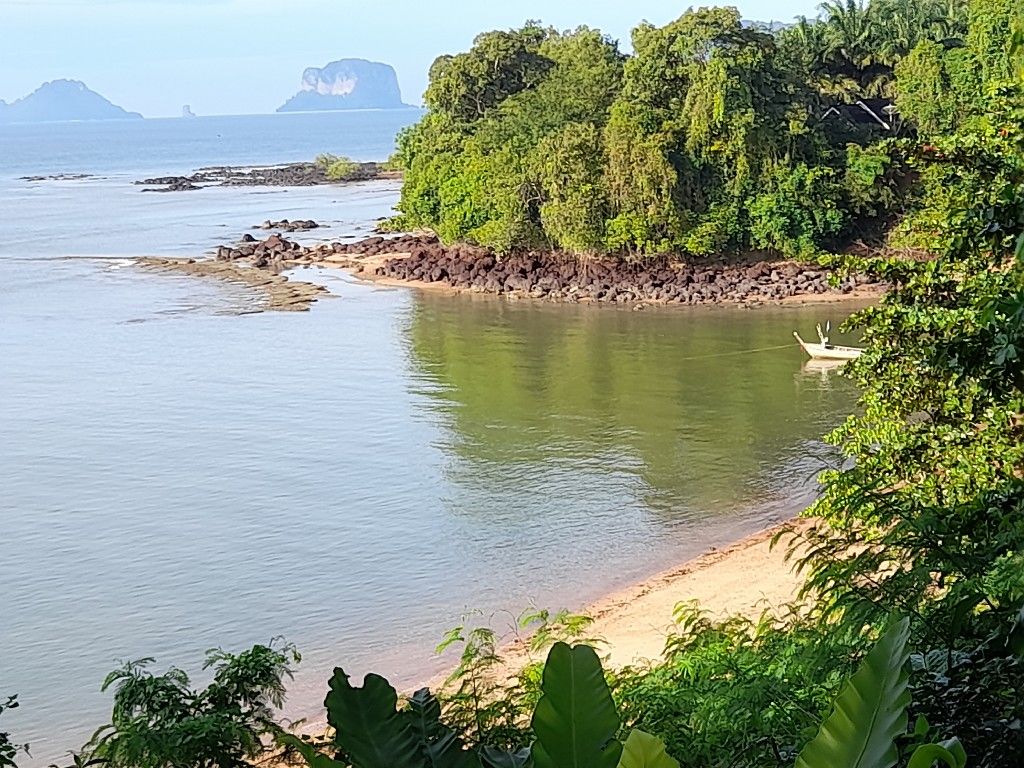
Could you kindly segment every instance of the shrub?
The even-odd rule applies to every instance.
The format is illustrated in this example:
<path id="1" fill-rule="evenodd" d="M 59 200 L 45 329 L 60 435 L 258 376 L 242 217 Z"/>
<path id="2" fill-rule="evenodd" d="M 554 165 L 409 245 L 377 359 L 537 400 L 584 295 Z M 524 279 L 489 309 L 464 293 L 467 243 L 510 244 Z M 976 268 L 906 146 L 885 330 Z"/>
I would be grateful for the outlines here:
<path id="1" fill-rule="evenodd" d="M 301 659 L 292 645 L 272 642 L 235 655 L 216 648 L 207 652 L 203 669 L 213 669 L 213 680 L 204 690 L 193 690 L 187 673 L 173 667 L 160 676 L 146 671 L 152 659 L 128 662 L 107 676 L 101 690 L 115 688 L 111 723 L 99 729 L 84 751 L 86 757 L 119 768 L 241 768 L 266 751 L 270 737 L 281 732 L 272 708 L 281 706 L 285 696 L 284 679 L 292 677 L 292 666 Z"/>
<path id="2" fill-rule="evenodd" d="M 16 768 L 15 760 L 19 752 L 24 752 L 27 756 L 29 753 L 29 749 L 28 745 L 20 745 L 13 742 L 8 732 L 0 731 L 0 768 Z M 5 710 L 16 709 L 19 705 L 16 695 L 7 697 L 3 704 L 0 704 L 0 716 Z"/>
<path id="3" fill-rule="evenodd" d="M 845 223 L 845 216 L 839 206 L 842 193 L 833 171 L 827 168 L 812 168 L 802 163 L 790 168 L 779 166 L 766 182 L 767 189 L 754 197 L 747 206 L 751 246 L 777 251 L 787 257 L 807 257 L 817 254 L 841 232 Z"/>
<path id="4" fill-rule="evenodd" d="M 361 168 L 360 164 L 344 156 L 337 156 L 329 154 L 320 154 L 316 160 L 316 164 L 324 170 L 325 175 L 329 180 L 336 181 L 345 181 L 354 179 L 358 174 Z"/>

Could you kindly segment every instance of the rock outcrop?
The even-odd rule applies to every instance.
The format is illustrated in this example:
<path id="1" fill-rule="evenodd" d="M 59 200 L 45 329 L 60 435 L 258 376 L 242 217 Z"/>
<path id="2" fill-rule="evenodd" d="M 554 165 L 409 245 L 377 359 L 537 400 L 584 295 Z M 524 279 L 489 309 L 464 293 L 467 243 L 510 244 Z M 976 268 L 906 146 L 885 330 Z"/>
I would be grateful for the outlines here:
<path id="1" fill-rule="evenodd" d="M 331 184 L 341 184 L 378 179 L 393 179 L 401 176 L 397 172 L 385 170 L 376 162 L 359 163 L 350 176 L 342 180 L 335 180 L 328 178 L 325 168 L 318 163 L 298 163 L 260 168 L 218 167 L 202 168 L 190 175 L 158 177 L 137 180 L 133 184 L 145 186 L 144 192 L 166 192 L 196 190 L 211 186 L 257 186 L 300 187 Z"/>
<path id="2" fill-rule="evenodd" d="M 835 294 L 848 294 L 869 282 L 861 278 L 849 277 L 833 287 L 828 271 L 814 265 L 749 258 L 685 263 L 662 257 L 639 262 L 610 259 L 584 259 L 556 252 L 521 252 L 502 258 L 487 249 L 470 245 L 445 246 L 433 236 L 409 235 L 394 239 L 376 238 L 334 249 L 336 253 L 393 254 L 374 269 L 377 276 L 405 282 L 441 283 L 457 290 L 573 302 L 588 301 L 636 305 L 646 303 L 681 304 L 726 304 L 753 305 Z"/>
<path id="3" fill-rule="evenodd" d="M 792 300 L 821 300 L 830 295 L 849 294 L 859 288 L 874 293 L 883 287 L 852 276 L 833 286 L 828 270 L 806 264 L 749 259 L 704 263 L 686 264 L 663 258 L 640 263 L 610 259 L 582 259 L 561 253 L 523 252 L 502 258 L 485 248 L 465 244 L 446 246 L 434 236 L 412 234 L 395 237 L 373 237 L 352 243 L 328 242 L 305 246 L 275 234 L 261 241 L 247 235 L 239 245 L 218 247 L 215 260 L 277 272 L 297 266 L 317 265 L 346 267 L 367 277 L 413 284 L 437 284 L 461 291 L 568 302 L 594 302 L 639 305 L 648 304 L 730 304 L 748 306 Z"/>
<path id="4" fill-rule="evenodd" d="M 397 109 L 409 107 L 402 102 L 398 79 L 395 71 L 390 65 L 359 59 L 343 59 L 330 63 L 322 68 L 310 67 L 303 72 L 300 91 L 279 108 L 277 112 L 350 110 L 355 109 Z"/>

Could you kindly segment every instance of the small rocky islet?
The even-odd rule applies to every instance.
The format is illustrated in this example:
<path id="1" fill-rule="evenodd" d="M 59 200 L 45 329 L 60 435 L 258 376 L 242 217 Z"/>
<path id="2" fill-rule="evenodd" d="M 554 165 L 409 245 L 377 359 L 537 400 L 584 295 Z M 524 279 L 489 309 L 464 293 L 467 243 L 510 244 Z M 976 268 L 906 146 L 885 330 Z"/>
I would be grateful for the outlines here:
<path id="1" fill-rule="evenodd" d="M 292 220 L 284 219 L 277 221 L 273 221 L 268 219 L 261 224 L 254 227 L 252 229 L 275 230 L 290 232 L 294 232 L 307 231 L 320 228 L 324 226 L 313 220 Z M 243 241 L 253 242 L 254 238 L 250 235 L 243 236 Z"/>
<path id="2" fill-rule="evenodd" d="M 135 185 L 144 186 L 143 192 L 162 192 L 193 191 L 212 186 L 248 186 L 303 187 L 322 185 L 351 183 L 376 179 L 396 178 L 397 173 L 387 170 L 379 163 L 371 162 L 355 164 L 349 175 L 343 180 L 329 178 L 324 165 L 313 162 L 305 162 L 263 167 L 245 167 L 223 166 L 201 168 L 191 174 L 148 178 L 135 181 Z"/>

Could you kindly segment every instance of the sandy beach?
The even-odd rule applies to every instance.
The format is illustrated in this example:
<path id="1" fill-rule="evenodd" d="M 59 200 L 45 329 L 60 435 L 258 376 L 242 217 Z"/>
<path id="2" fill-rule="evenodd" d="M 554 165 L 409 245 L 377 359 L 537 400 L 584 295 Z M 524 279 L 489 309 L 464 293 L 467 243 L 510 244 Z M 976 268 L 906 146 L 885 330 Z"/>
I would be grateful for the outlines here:
<path id="1" fill-rule="evenodd" d="M 673 612 L 678 603 L 696 601 L 711 618 L 722 618 L 739 615 L 756 621 L 764 611 L 778 609 L 796 600 L 803 580 L 786 560 L 789 539 L 785 535 L 773 549 L 771 543 L 776 534 L 787 529 L 801 530 L 811 525 L 811 521 L 795 519 L 749 536 L 725 547 L 712 548 L 701 555 L 637 583 L 611 593 L 578 611 L 594 620 L 586 631 L 586 636 L 603 642 L 599 651 L 607 667 L 616 668 L 658 660 L 673 624 Z M 546 649 L 531 653 L 524 636 L 508 642 L 501 650 L 502 663 L 496 674 L 511 677 L 529 663 L 542 659 Z M 448 671 L 421 681 L 404 692 L 408 695 L 421 686 L 436 690 L 444 686 Z M 310 733 L 320 732 L 327 726 L 325 717 L 312 719 L 304 730 Z"/>
<path id="2" fill-rule="evenodd" d="M 740 615 L 755 619 L 766 609 L 780 607 L 795 600 L 803 580 L 785 560 L 788 542 L 785 536 L 774 549 L 771 542 L 776 533 L 790 523 L 745 538 L 725 548 L 714 549 L 680 566 L 663 572 L 638 584 L 611 594 L 589 607 L 585 612 L 594 618 L 591 634 L 606 641 L 610 664 L 617 667 L 660 656 L 666 635 L 672 623 L 673 608 L 681 602 L 696 601 L 712 618 Z"/>
<path id="3" fill-rule="evenodd" d="M 713 619 L 739 615 L 755 620 L 766 610 L 779 608 L 796 600 L 803 580 L 786 560 L 789 540 L 785 535 L 775 548 L 770 545 L 777 533 L 788 528 L 807 528 L 812 522 L 797 519 L 749 536 L 725 547 L 711 549 L 699 556 L 635 584 L 609 594 L 579 611 L 594 620 L 585 634 L 605 642 L 600 651 L 608 666 L 616 668 L 659 658 L 672 625 L 674 608 L 681 602 L 696 601 Z M 513 674 L 536 657 L 531 655 L 524 640 L 516 640 L 504 648 L 502 672 Z M 434 690 L 445 680 L 442 675 L 423 683 Z"/>
<path id="4" fill-rule="evenodd" d="M 795 519 L 744 538 L 728 546 L 710 549 L 701 555 L 635 584 L 609 594 L 579 611 L 594 619 L 585 635 L 604 642 L 599 651 L 607 667 L 616 668 L 659 658 L 672 625 L 674 607 L 682 602 L 696 601 L 709 616 L 717 618 L 738 615 L 756 620 L 766 610 L 779 608 L 796 599 L 803 580 L 786 560 L 789 540 L 784 536 L 774 549 L 771 543 L 776 534 L 788 528 L 799 530 L 810 526 L 812 521 Z M 524 638 L 511 641 L 501 649 L 502 662 L 497 671 L 498 676 L 512 676 L 529 663 L 543 657 L 545 650 L 531 653 Z M 423 680 L 403 692 L 408 695 L 421 686 L 437 691 L 443 686 L 449 671 Z M 326 713 L 306 721 L 301 729 L 303 733 L 320 734 L 327 728 Z"/>

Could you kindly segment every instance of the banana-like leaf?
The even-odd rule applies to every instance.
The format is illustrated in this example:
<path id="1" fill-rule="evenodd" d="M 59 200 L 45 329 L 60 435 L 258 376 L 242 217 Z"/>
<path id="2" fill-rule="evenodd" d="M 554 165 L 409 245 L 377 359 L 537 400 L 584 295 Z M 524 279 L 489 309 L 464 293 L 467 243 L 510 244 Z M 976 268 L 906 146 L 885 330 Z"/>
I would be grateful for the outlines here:
<path id="1" fill-rule="evenodd" d="M 591 647 L 582 644 L 571 648 L 560 642 L 551 647 L 543 673 L 541 686 L 542 694 L 532 717 L 532 726 L 536 739 L 531 750 L 535 768 L 617 768 L 623 746 L 614 737 L 620 725 L 620 720 L 606 682 L 599 658 Z"/>
<path id="2" fill-rule="evenodd" d="M 933 768 L 934 764 L 940 761 L 950 768 L 965 768 L 967 761 L 966 752 L 959 740 L 954 738 L 937 744 L 928 744 L 918 747 L 914 752 L 908 764 L 908 768 Z"/>
<path id="3" fill-rule="evenodd" d="M 277 738 L 278 742 L 283 746 L 292 748 L 301 756 L 309 768 L 347 768 L 347 764 L 335 760 L 330 757 L 319 752 L 310 744 L 291 734 L 280 734 Z"/>
<path id="4" fill-rule="evenodd" d="M 904 619 L 893 624 L 866 657 L 857 671 L 844 686 L 835 702 L 833 710 L 821 726 L 815 738 L 804 747 L 797 759 L 794 768 L 891 768 L 897 763 L 898 753 L 895 740 L 907 731 L 907 710 L 910 699 L 908 688 L 908 658 L 909 621 Z"/>
<path id="5" fill-rule="evenodd" d="M 464 743 L 455 732 L 440 722 L 441 708 L 439 701 L 427 688 L 416 691 L 409 700 L 408 705 L 403 714 L 410 723 L 422 747 L 428 768 L 480 768 L 480 759 L 475 752 L 467 750 Z"/>
<path id="6" fill-rule="evenodd" d="M 425 744 L 441 736 L 444 726 L 440 723 L 441 707 L 436 697 L 428 689 L 424 688 L 416 691 L 410 698 L 408 702 L 408 707 L 405 711 L 406 717 L 420 740 Z"/>
<path id="7" fill-rule="evenodd" d="M 421 742 L 407 716 L 397 711 L 397 693 L 383 676 L 368 674 L 361 689 L 350 684 L 348 675 L 337 667 L 329 683 L 330 689 L 325 700 L 330 725 L 336 729 L 335 742 L 350 758 L 355 768 L 425 768 L 426 762 Z"/>
<path id="8" fill-rule="evenodd" d="M 634 729 L 630 733 L 623 745 L 623 749 L 618 768 L 679 768 L 679 763 L 675 759 L 668 755 L 664 744 L 659 738 L 638 729 Z"/>
<path id="9" fill-rule="evenodd" d="M 464 743 L 455 732 L 443 727 L 443 733 L 436 739 L 424 745 L 425 754 L 429 768 L 480 768 L 481 764 L 480 758 L 475 752 L 467 750 Z"/>

